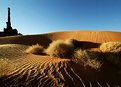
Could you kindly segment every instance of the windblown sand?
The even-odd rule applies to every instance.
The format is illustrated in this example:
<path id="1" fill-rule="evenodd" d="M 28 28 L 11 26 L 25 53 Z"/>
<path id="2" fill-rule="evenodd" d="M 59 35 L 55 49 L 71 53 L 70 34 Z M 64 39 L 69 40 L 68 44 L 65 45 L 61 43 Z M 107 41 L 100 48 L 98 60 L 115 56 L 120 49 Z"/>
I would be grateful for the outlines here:
<path id="1" fill-rule="evenodd" d="M 121 32 L 116 32 L 96 31 L 73 31 L 69 32 L 62 32 L 45 34 L 37 35 L 16 36 L 8 37 L 1 37 L 0 40 L 0 87 L 101 87 L 99 86 L 106 87 L 120 87 L 121 85 L 121 69 L 116 68 L 105 62 L 104 63 L 101 68 L 97 70 L 90 67 L 84 67 L 82 63 L 72 59 L 64 58 L 63 59 L 55 57 L 45 55 L 41 55 L 27 54 L 25 52 L 26 49 L 30 46 L 38 43 L 46 48 L 52 41 L 59 40 L 65 40 L 71 38 L 80 41 L 81 46 L 80 47 L 87 50 L 99 51 L 99 46 L 101 43 L 113 41 L 116 42 L 121 42 Z"/>

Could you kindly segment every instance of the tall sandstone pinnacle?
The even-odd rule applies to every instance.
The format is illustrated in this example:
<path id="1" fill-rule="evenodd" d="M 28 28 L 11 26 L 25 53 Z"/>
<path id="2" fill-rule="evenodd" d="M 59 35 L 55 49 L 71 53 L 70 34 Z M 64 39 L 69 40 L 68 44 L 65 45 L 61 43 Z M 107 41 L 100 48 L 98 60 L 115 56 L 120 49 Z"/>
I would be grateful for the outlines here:
<path id="1" fill-rule="evenodd" d="M 4 28 L 4 33 L 8 35 L 18 35 L 18 33 L 17 29 L 13 29 L 11 26 L 11 22 L 10 11 L 10 7 L 8 7 L 8 18 L 6 24 L 6 28 Z"/>

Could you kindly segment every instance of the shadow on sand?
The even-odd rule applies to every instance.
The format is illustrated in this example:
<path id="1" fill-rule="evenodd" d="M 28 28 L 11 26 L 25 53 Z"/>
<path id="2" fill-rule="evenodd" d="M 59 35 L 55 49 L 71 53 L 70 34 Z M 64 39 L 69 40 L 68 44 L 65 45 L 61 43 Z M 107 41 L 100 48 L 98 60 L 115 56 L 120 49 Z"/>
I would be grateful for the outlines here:
<path id="1" fill-rule="evenodd" d="M 98 48 L 100 45 L 100 43 L 96 43 L 87 41 L 78 41 L 74 42 L 74 44 L 75 48 L 88 49 L 94 48 Z"/>

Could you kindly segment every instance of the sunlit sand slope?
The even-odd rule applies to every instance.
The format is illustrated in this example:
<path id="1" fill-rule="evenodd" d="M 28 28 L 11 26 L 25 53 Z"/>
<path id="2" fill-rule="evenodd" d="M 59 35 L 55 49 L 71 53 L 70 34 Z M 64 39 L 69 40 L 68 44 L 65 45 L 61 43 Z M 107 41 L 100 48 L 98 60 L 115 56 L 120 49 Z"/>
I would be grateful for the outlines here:
<path id="1" fill-rule="evenodd" d="M 76 39 L 80 41 L 86 41 L 98 43 L 113 41 L 121 41 L 121 32 L 112 32 L 106 31 L 108 32 L 104 31 L 72 31 L 68 32 L 59 32 L 46 34 L 36 35 L 29 35 L 21 36 L 5 37 L 1 37 L 0 40 L 0 44 L 8 44 L 6 43 L 11 44 L 9 43 L 16 44 L 24 44 L 28 45 L 27 44 L 29 45 L 38 43 L 42 45 L 46 46 L 51 42 L 55 40 L 62 39 L 62 40 L 71 38 Z"/>
<path id="2" fill-rule="evenodd" d="M 9 37 L 4 37 L 0 38 L 0 87 L 102 87 L 116 87 L 121 86 L 121 70 L 112 66 L 106 62 L 104 62 L 104 63 L 100 69 L 94 69 L 88 66 L 86 67 L 82 64 L 84 63 L 75 60 L 64 58 L 63 59 L 55 57 L 44 55 L 25 54 L 25 49 L 30 45 L 38 43 L 46 47 L 50 44 L 49 43 L 55 40 L 62 39 L 64 40 L 69 38 L 73 38 L 80 41 L 80 43 L 84 43 L 81 46 L 85 49 L 92 48 L 96 48 L 98 49 L 100 43 L 112 41 L 117 41 L 121 42 L 121 33 L 119 32 L 111 32 L 81 31 L 75 31 L 71 32 L 62 32 L 46 34 L 38 35 L 17 36 Z"/>

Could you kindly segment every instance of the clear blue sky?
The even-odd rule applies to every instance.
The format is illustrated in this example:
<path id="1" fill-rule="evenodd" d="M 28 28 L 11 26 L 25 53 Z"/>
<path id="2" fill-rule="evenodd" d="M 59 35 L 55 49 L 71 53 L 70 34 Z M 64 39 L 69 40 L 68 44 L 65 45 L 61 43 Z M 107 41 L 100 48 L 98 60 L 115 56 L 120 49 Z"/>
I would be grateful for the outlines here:
<path id="1" fill-rule="evenodd" d="M 12 27 L 18 29 L 18 31 L 24 34 L 37 34 L 51 32 L 61 31 L 78 30 L 99 30 L 116 31 L 120 31 L 121 33 L 121 0 L 0 0 L 0 30 L 2 31 L 3 28 L 6 27 L 7 15 L 7 7 L 9 6 L 11 9 L 11 15 Z"/>

